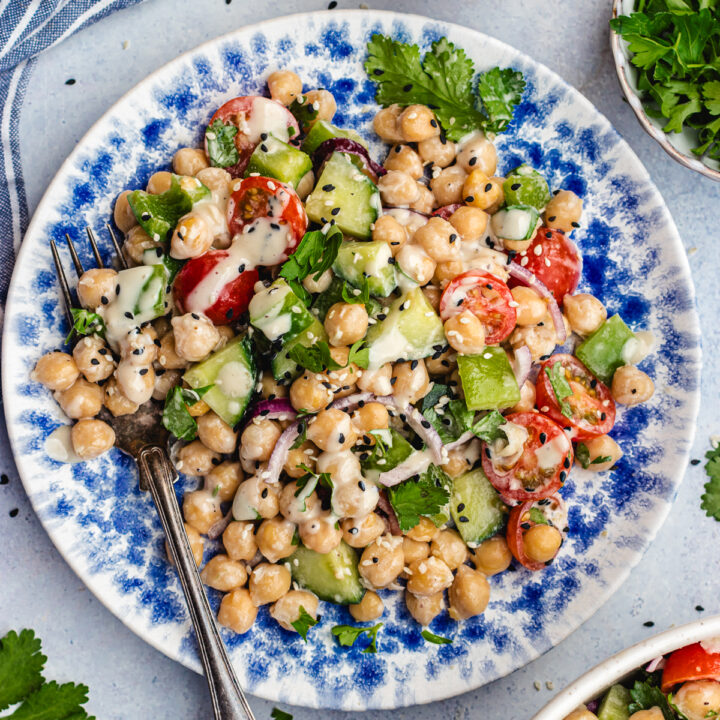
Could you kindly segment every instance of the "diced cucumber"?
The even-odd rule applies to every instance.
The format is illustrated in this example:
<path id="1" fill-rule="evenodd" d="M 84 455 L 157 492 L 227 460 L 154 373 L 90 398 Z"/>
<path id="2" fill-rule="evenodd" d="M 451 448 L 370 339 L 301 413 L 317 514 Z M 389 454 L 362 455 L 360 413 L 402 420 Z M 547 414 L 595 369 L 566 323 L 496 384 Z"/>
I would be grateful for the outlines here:
<path id="1" fill-rule="evenodd" d="M 311 221 L 324 225 L 333 220 L 343 233 L 362 239 L 368 239 L 371 235 L 371 227 L 378 216 L 381 208 L 379 191 L 373 182 L 357 168 L 345 154 L 334 152 L 327 162 L 313 191 L 306 201 L 306 212 Z"/>
<path id="2" fill-rule="evenodd" d="M 295 337 L 283 344 L 279 351 L 273 357 L 271 363 L 274 378 L 278 381 L 284 384 L 288 384 L 300 374 L 302 370 L 294 361 L 289 358 L 288 353 L 295 345 L 301 345 L 304 347 L 309 347 L 320 341 L 327 341 L 327 335 L 321 322 L 314 316 L 313 321 L 311 325 Z"/>
<path id="3" fill-rule="evenodd" d="M 307 154 L 269 134 L 266 139 L 258 144 L 251 156 L 245 173 L 246 177 L 254 173 L 258 173 L 263 176 L 277 179 L 296 188 L 304 175 L 312 169 L 312 161 Z"/>
<path id="4" fill-rule="evenodd" d="M 317 295 L 312 305 L 313 312 L 320 321 L 324 322 L 325 317 L 330 307 L 334 304 L 340 302 L 344 302 L 342 291 L 348 281 L 334 276 L 329 287 L 324 291 Z M 371 296 L 369 302 L 365 304 L 366 310 L 371 317 L 375 317 L 381 310 L 382 306 L 380 302 Z M 352 287 L 351 282 L 347 286 Z"/>
<path id="5" fill-rule="evenodd" d="M 465 542 L 476 544 L 496 534 L 503 526 L 506 521 L 508 513 L 507 507 L 502 501 L 482 470 L 478 468 L 458 477 L 453 480 L 453 484 L 450 510 L 458 531 Z"/>
<path id="6" fill-rule="evenodd" d="M 149 248 L 143 252 L 143 265 L 150 266 L 160 264 L 164 266 L 168 273 L 168 283 L 172 283 L 176 275 L 180 271 L 187 261 L 175 259 L 165 252 L 159 247 Z"/>
<path id="7" fill-rule="evenodd" d="M 246 335 L 240 335 L 229 342 L 223 348 L 212 354 L 205 360 L 191 367 L 183 376 L 183 380 L 193 389 L 213 385 L 203 396 L 203 400 L 229 425 L 235 426 L 242 417 L 254 391 L 257 378 L 257 368 L 252 349 L 252 343 Z"/>
<path id="8" fill-rule="evenodd" d="M 366 345 L 369 349 L 369 369 L 376 369 L 387 362 L 393 362 L 401 358 L 405 360 L 421 359 L 433 354 L 435 345 L 445 347 L 447 343 L 442 322 L 426 298 L 421 289 L 416 288 L 394 301 L 384 319 L 371 326 L 366 335 Z"/>
<path id="9" fill-rule="evenodd" d="M 394 428 L 375 430 L 370 433 L 375 439 L 375 445 L 367 458 L 361 461 L 361 467 L 365 476 L 372 479 L 381 473 L 393 469 L 411 455 L 415 448 Z"/>
<path id="10" fill-rule="evenodd" d="M 488 346 L 479 355 L 460 355 L 457 359 L 459 372 L 467 408 L 474 411 L 506 408 L 516 404 L 520 399 L 520 391 L 513 371 L 506 354 L 502 347 L 494 346 Z"/>
<path id="11" fill-rule="evenodd" d="M 630 717 L 629 706 L 632 701 L 630 690 L 621 685 L 617 684 L 612 686 L 607 692 L 601 702 L 597 712 L 598 720 L 629 720 Z"/>
<path id="12" fill-rule="evenodd" d="M 539 217 L 537 210 L 529 205 L 516 204 L 505 207 L 494 214 L 491 219 L 492 230 L 500 240 L 521 241 L 531 239 L 535 233 Z"/>
<path id="13" fill-rule="evenodd" d="M 575 354 L 586 367 L 604 383 L 609 384 L 616 370 L 621 366 L 627 364 L 623 356 L 623 350 L 627 342 L 635 338 L 635 335 L 617 314 L 608 319 L 591 335 L 576 348 Z"/>
<path id="14" fill-rule="evenodd" d="M 342 541 L 339 546 L 327 553 L 322 554 L 300 545 L 288 559 L 293 579 L 300 586 L 316 594 L 319 599 L 343 605 L 358 603 L 363 597 L 365 590 L 361 583 L 358 568 L 358 556 L 354 549 Z"/>
<path id="15" fill-rule="evenodd" d="M 324 120 L 318 120 L 314 124 L 307 135 L 301 146 L 302 151 L 310 155 L 324 142 L 330 139 L 337 138 L 347 138 L 355 141 L 367 148 L 367 144 L 358 133 L 351 129 L 346 129 L 340 128 Z"/>
<path id="16" fill-rule="evenodd" d="M 547 181 L 540 173 L 528 165 L 524 163 L 507 174 L 503 186 L 506 205 L 528 205 L 540 210 L 546 206 L 551 197 Z"/>
<path id="17" fill-rule="evenodd" d="M 279 278 L 268 287 L 255 294 L 249 304 L 250 323 L 256 328 L 263 332 L 270 341 L 276 341 L 282 337 L 286 342 L 295 337 L 310 326 L 315 319 L 301 299 L 297 297 L 284 278 Z"/>
<path id="18" fill-rule="evenodd" d="M 333 265 L 334 272 L 340 277 L 357 286 L 361 285 L 363 277 L 367 280 L 369 289 L 371 294 L 380 297 L 387 297 L 397 286 L 395 266 L 392 262 L 392 255 L 389 244 L 384 241 L 370 241 L 360 242 L 348 241 L 341 244 L 337 257 Z"/>

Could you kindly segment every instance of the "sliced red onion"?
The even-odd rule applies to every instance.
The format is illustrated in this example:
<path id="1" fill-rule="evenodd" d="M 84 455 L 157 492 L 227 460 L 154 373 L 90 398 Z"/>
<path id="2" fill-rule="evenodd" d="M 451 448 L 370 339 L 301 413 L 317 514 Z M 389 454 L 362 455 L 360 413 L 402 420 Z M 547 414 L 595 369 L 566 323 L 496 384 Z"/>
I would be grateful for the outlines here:
<path id="1" fill-rule="evenodd" d="M 300 422 L 296 420 L 283 431 L 276 444 L 270 457 L 266 470 L 263 474 L 263 478 L 269 485 L 278 482 L 281 473 L 288 456 L 289 450 L 299 434 Z"/>
<path id="2" fill-rule="evenodd" d="M 592 700 L 586 704 L 587 709 L 589 712 L 596 713 L 599 707 L 599 700 Z"/>
<path id="3" fill-rule="evenodd" d="M 215 539 L 221 535 L 227 527 L 232 519 L 232 512 L 230 509 L 223 518 L 215 522 L 209 529 L 207 534 L 210 539 Z"/>
<path id="4" fill-rule="evenodd" d="M 432 216 L 438 216 L 446 220 L 449 220 L 450 216 L 458 209 L 463 205 L 459 203 L 441 206 L 432 212 Z"/>
<path id="5" fill-rule="evenodd" d="M 360 158 L 367 173 L 375 183 L 379 177 L 387 173 L 386 169 L 371 159 L 366 148 L 359 143 L 348 138 L 340 138 L 336 137 L 327 140 L 320 144 L 313 154 L 313 167 L 318 177 L 323 165 L 334 152 L 339 152 L 353 155 Z"/>
<path id="6" fill-rule="evenodd" d="M 536 290 L 541 296 L 547 300 L 549 312 L 553 321 L 557 337 L 557 344 L 563 344 L 567 338 L 567 334 L 563 317 L 557 302 L 548 288 L 531 272 L 517 263 L 511 262 L 506 268 L 510 276 L 531 288 Z"/>
<path id="7" fill-rule="evenodd" d="M 378 481 L 387 487 L 391 487 L 396 485 L 411 477 L 425 472 L 433 461 L 431 453 L 422 451 L 416 451 L 410 455 L 407 459 L 389 471 L 382 473 L 378 476 Z M 418 453 L 423 454 L 422 462 L 418 462 L 417 457 Z"/>
<path id="8" fill-rule="evenodd" d="M 283 420 L 292 419 L 297 416 L 297 412 L 292 406 L 289 400 L 282 398 L 277 398 L 270 400 L 264 400 L 257 403 L 249 410 L 247 421 L 248 423 L 258 416 L 261 416 L 266 419 L 276 419 Z"/>
<path id="9" fill-rule="evenodd" d="M 646 668 L 647 672 L 651 673 L 658 669 L 661 669 L 665 664 L 665 659 L 662 655 L 654 659 L 650 662 Z"/>
<path id="10" fill-rule="evenodd" d="M 472 431 L 466 431 L 460 435 L 457 439 L 449 443 L 444 445 L 446 451 L 448 451 L 456 448 L 464 444 L 470 440 L 476 437 Z"/>
<path id="11" fill-rule="evenodd" d="M 513 368 L 518 386 L 521 389 L 529 376 L 532 364 L 532 358 L 530 350 L 527 346 L 522 346 L 515 351 L 514 356 Z"/>
<path id="12" fill-rule="evenodd" d="M 402 534 L 396 514 L 392 505 L 387 497 L 386 492 L 381 490 L 379 494 L 378 506 L 382 513 L 386 516 L 389 530 L 391 534 L 397 536 Z"/>

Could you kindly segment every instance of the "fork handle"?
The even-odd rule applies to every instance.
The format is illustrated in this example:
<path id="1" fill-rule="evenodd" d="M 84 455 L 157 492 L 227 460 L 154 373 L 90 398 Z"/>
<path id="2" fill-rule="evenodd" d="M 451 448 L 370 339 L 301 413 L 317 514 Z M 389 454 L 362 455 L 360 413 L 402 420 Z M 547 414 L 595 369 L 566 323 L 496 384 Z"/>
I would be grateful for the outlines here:
<path id="1" fill-rule="evenodd" d="M 211 697 L 216 720 L 255 720 L 233 670 L 206 595 L 185 531 L 173 485 L 178 476 L 164 448 L 158 445 L 148 445 L 137 454 L 141 485 L 150 491 L 166 536 L 171 556 L 179 575 L 194 628 Z"/>

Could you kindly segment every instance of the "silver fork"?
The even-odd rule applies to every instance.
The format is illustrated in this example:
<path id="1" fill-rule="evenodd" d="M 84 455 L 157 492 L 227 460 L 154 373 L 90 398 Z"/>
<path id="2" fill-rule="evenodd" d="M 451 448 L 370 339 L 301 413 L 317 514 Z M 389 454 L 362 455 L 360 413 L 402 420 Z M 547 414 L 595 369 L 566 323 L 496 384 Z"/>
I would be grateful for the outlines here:
<path id="1" fill-rule="evenodd" d="M 143 404 L 135 414 L 114 418 L 104 407 L 101 418 L 113 427 L 116 436 L 115 445 L 134 458 L 138 466 L 140 490 L 150 492 L 162 524 L 172 558 L 179 575 L 195 631 L 216 720 L 255 720 L 233 670 L 205 592 L 185 531 L 174 488 L 178 475 L 168 456 L 167 447 L 169 434 L 162 424 L 162 409 L 159 402 L 153 400 Z M 50 244 L 64 303 L 64 310 L 71 328 L 73 324 L 71 309 L 74 305 L 70 289 L 55 242 L 51 239 Z M 72 240 L 66 234 L 67 244 L 78 279 L 85 271 Z M 107 227 L 121 268 L 127 268 L 128 264 L 112 228 L 108 223 Z M 93 230 L 89 226 L 86 230 L 97 266 L 104 267 Z"/>

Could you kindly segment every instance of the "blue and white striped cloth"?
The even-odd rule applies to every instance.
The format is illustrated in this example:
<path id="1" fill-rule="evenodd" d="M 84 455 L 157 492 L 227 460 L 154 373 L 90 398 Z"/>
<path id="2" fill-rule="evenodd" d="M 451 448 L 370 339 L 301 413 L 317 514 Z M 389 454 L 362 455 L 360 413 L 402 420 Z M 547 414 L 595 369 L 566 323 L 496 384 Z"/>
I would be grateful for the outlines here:
<path id="1" fill-rule="evenodd" d="M 19 117 L 26 89 L 38 54 L 115 11 L 135 4 L 142 0 L 0 0 L 0 303 L 4 303 L 16 253 L 29 221 L 20 153 L 19 134 Z"/>

